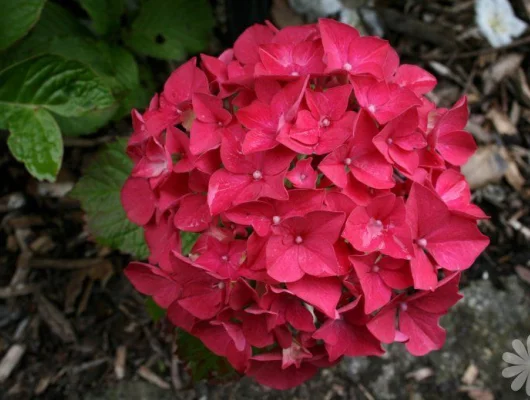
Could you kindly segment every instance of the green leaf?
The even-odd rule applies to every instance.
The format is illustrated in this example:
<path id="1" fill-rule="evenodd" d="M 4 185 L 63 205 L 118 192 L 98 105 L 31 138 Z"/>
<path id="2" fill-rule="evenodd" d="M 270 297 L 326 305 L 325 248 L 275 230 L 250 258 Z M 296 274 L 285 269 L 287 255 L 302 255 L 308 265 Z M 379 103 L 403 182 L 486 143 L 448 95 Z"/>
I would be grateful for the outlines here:
<path id="1" fill-rule="evenodd" d="M 140 85 L 131 90 L 122 100 L 112 120 L 119 120 L 125 117 L 130 116 L 132 108 L 139 109 L 144 109 L 148 105 L 153 93 L 156 91 L 154 90 L 149 90 Z"/>
<path id="2" fill-rule="evenodd" d="M 158 58 L 181 60 L 185 58 L 188 53 L 195 53 L 204 50 L 208 44 L 213 27 L 212 11 L 207 0 L 144 0 L 138 16 L 133 22 L 130 31 L 124 34 L 124 38 L 128 46 L 141 54 Z"/>
<path id="3" fill-rule="evenodd" d="M 112 55 L 113 51 L 118 49 L 111 48 L 108 44 L 102 41 L 97 41 L 90 38 L 78 37 L 58 37 L 53 40 L 45 53 L 59 55 L 65 59 L 78 61 L 89 67 L 99 76 L 100 76 L 108 87 L 113 88 L 120 85 L 114 77 L 114 69 Z"/>
<path id="4" fill-rule="evenodd" d="M 129 114 L 132 108 L 144 108 L 148 102 L 151 94 L 156 89 L 147 90 L 140 84 L 139 67 L 133 55 L 123 47 L 115 46 L 103 41 L 99 41 L 92 39 L 89 31 L 73 16 L 65 9 L 49 1 L 44 8 L 41 18 L 31 33 L 22 41 L 8 50 L 0 60 L 0 70 L 37 56 L 53 54 L 58 55 L 65 59 L 79 61 L 98 76 L 102 84 L 110 89 L 115 100 L 111 105 L 93 110 L 88 110 L 76 117 L 53 114 L 64 135 L 79 135 L 92 133 L 103 127 L 112 119 L 120 119 Z M 2 122 L 0 117 L 0 128 Z"/>
<path id="5" fill-rule="evenodd" d="M 82 6 L 92 19 L 92 27 L 97 34 L 102 36 L 117 30 L 120 25 L 120 17 L 124 11 L 125 1 L 123 0 L 79 0 Z"/>
<path id="6" fill-rule="evenodd" d="M 177 341 L 178 345 L 178 354 L 180 359 L 186 362 L 191 374 L 192 379 L 196 382 L 203 379 L 213 379 L 218 382 L 226 382 L 234 379 L 238 377 L 237 373 L 226 359 L 213 353 L 196 337 L 180 329 L 179 328 Z"/>
<path id="7" fill-rule="evenodd" d="M 132 168 L 132 162 L 125 153 L 127 139 L 121 139 L 108 145 L 99 152 L 93 161 L 88 167 L 70 195 L 78 199 L 87 215 L 89 229 L 99 243 L 131 254 L 140 259 L 146 259 L 149 253 L 143 234 L 143 229 L 130 222 L 127 218 L 120 201 L 120 191 Z"/>
<path id="8" fill-rule="evenodd" d="M 27 34 L 30 29 L 35 25 L 39 18 L 46 0 L 3 0 L 0 15 L 0 51 L 5 49 Z"/>
<path id="9" fill-rule="evenodd" d="M 42 12 L 38 22 L 30 33 L 22 41 L 11 47 L 4 53 L 0 59 L 0 71 L 14 64 L 36 56 L 46 54 L 50 46 L 51 42 L 58 38 L 62 38 L 85 37 L 91 33 L 72 15 L 66 10 L 56 4 L 51 2 L 47 2 Z"/>
<path id="10" fill-rule="evenodd" d="M 106 108 L 95 111 L 89 111 L 80 117 L 74 118 L 58 117 L 57 120 L 64 134 L 69 135 L 79 135 L 93 133 L 108 123 L 116 115 L 117 111 L 126 105 L 119 104 L 127 101 L 132 93 L 140 89 L 139 72 L 138 65 L 132 54 L 124 48 L 109 45 L 102 41 L 76 37 L 70 38 L 58 38 L 50 44 L 49 52 L 63 56 L 64 58 L 77 60 L 90 67 L 112 91 L 114 96 L 117 101 Z M 135 105 L 144 106 L 146 102 L 131 104 L 129 100 L 127 112 L 122 112 L 121 116 L 128 114 Z"/>
<path id="11" fill-rule="evenodd" d="M 124 48 L 115 46 L 110 48 L 110 53 L 109 55 L 111 63 L 111 74 L 117 81 L 123 90 L 132 90 L 136 88 L 140 85 L 140 74 L 138 65 L 133 55 L 129 51 Z"/>
<path id="12" fill-rule="evenodd" d="M 187 232 L 181 231 L 180 233 L 182 244 L 182 252 L 184 255 L 188 255 L 200 235 L 201 234 L 191 232 Z"/>
<path id="13" fill-rule="evenodd" d="M 84 36 L 90 33 L 88 29 L 80 23 L 80 21 L 64 8 L 52 2 L 48 2 L 44 8 L 41 18 L 32 33 L 49 38 L 58 37 Z"/>
<path id="14" fill-rule="evenodd" d="M 121 101 L 120 106 L 114 117 L 114 120 L 118 120 L 126 116 L 130 115 L 132 108 L 141 109 L 146 108 L 153 95 L 153 93 L 157 91 L 157 83 L 156 83 L 151 70 L 146 64 L 138 64 L 139 74 L 139 84 L 129 92 L 125 98 Z"/>
<path id="15" fill-rule="evenodd" d="M 50 113 L 41 108 L 37 109 L 23 108 L 12 111 L 8 118 L 8 127 L 10 134 L 7 143 L 11 152 L 16 159 L 24 163 L 28 171 L 34 176 L 40 180 L 47 179 L 45 180 L 54 181 L 61 164 L 63 153 L 63 145 L 62 138 L 59 127 Z"/>
<path id="16" fill-rule="evenodd" d="M 35 29 L 38 36 L 31 35 L 19 46 L 15 46 L 14 51 L 9 51 L 6 58 L 13 62 L 24 60 L 31 56 L 49 54 L 59 55 L 65 59 L 79 61 L 94 72 L 100 79 L 101 83 L 110 89 L 116 101 L 106 107 L 95 110 L 87 110 L 78 117 L 54 115 L 64 135 L 79 135 L 92 133 L 104 126 L 119 113 L 121 117 L 129 113 L 131 108 L 135 106 L 143 107 L 147 102 L 146 95 L 141 92 L 138 65 L 133 55 L 127 50 L 121 47 L 110 45 L 103 41 L 97 41 L 82 34 L 66 10 L 52 7 L 48 12 L 46 7 L 41 20 Z M 40 34 L 41 24 L 46 25 L 61 17 L 65 17 L 70 27 L 63 31 L 55 32 L 58 36 L 51 38 L 47 38 L 45 33 Z M 67 32 L 71 33 L 65 36 Z"/>
<path id="17" fill-rule="evenodd" d="M 62 116 L 81 116 L 88 112 L 106 108 L 114 104 L 114 99 L 109 89 L 96 74 L 78 61 L 68 60 L 56 55 L 46 55 L 24 61 L 0 72 L 0 106 L 16 108 L 31 108 L 42 107 Z"/>
<path id="18" fill-rule="evenodd" d="M 116 103 L 107 108 L 89 112 L 79 117 L 63 117 L 59 115 L 55 115 L 55 118 L 61 129 L 61 132 L 66 136 L 76 136 L 94 133 L 107 124 L 114 116 L 118 108 L 118 104 Z"/>
<path id="19" fill-rule="evenodd" d="M 164 318 L 166 314 L 166 310 L 160 307 L 151 297 L 147 297 L 146 300 L 146 308 L 149 315 L 154 322 L 158 322 L 160 319 Z"/>

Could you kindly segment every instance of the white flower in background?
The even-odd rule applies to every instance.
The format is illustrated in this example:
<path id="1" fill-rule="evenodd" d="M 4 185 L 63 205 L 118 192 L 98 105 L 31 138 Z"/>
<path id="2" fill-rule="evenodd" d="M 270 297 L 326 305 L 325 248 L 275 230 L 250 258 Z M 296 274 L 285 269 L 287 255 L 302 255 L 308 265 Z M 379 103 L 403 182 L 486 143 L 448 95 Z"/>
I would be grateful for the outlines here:
<path id="1" fill-rule="evenodd" d="M 498 47 L 510 44 L 513 38 L 519 37 L 527 29 L 527 24 L 515 16 L 512 6 L 508 0 L 476 0 L 475 6 L 476 14 L 476 22 L 481 32 L 487 39 L 493 47 Z"/>
<path id="2" fill-rule="evenodd" d="M 525 384 L 526 394 L 530 397 L 530 337 L 528 335 L 526 347 L 521 340 L 514 340 L 512 343 L 513 348 L 517 354 L 509 352 L 505 352 L 502 357 L 504 361 L 513 365 L 503 369 L 502 376 L 506 378 L 510 378 L 515 377 L 511 385 L 511 389 L 514 391 L 519 391 Z"/>

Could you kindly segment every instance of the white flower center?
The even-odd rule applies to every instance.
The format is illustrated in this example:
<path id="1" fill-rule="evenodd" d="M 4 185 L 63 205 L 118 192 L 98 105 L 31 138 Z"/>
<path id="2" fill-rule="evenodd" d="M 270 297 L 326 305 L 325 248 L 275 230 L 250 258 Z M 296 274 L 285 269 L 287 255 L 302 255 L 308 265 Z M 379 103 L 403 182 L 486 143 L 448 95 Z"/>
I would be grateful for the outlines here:
<path id="1" fill-rule="evenodd" d="M 261 171 L 257 170 L 255 171 L 254 171 L 252 175 L 255 180 L 259 180 L 262 179 L 263 176 Z"/>
<path id="2" fill-rule="evenodd" d="M 502 34 L 507 32 L 508 30 L 506 26 L 503 22 L 505 22 L 499 17 L 500 16 L 496 14 L 490 18 L 488 22 L 492 29 L 493 30 L 497 33 Z"/>

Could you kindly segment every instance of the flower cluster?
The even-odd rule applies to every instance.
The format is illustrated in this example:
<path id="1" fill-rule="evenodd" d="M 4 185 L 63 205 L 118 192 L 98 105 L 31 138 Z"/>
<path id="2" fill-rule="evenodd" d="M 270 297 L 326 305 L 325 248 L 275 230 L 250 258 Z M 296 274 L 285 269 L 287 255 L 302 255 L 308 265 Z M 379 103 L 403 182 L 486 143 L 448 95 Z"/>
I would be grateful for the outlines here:
<path id="1" fill-rule="evenodd" d="M 216 58 L 202 54 L 199 67 L 195 58 L 175 70 L 143 115 L 133 110 L 134 131 L 127 150 L 135 165 L 122 190 L 122 203 L 130 220 L 143 227 L 150 254 L 149 263 L 131 262 L 125 273 L 139 292 L 149 295 L 166 310 L 169 321 L 199 338 L 215 353 L 226 357 L 236 370 L 274 388 L 286 389 L 309 379 L 319 368 L 335 364 L 343 356 L 383 355 L 382 343 L 402 342 L 414 356 L 442 347 L 446 334 L 437 321 L 461 297 L 457 290 L 460 272 L 470 266 L 489 241 L 478 229 L 476 221 L 487 216 L 470 201 L 470 189 L 459 169 L 473 153 L 476 146 L 471 135 L 463 130 L 469 115 L 465 97 L 450 109 L 438 108 L 423 96 L 437 84 L 433 76 L 419 67 L 399 63 L 397 54 L 386 41 L 376 37 L 360 37 L 355 28 L 324 18 L 318 24 L 277 29 L 269 25 L 255 25 L 247 29 L 231 48 Z M 182 252 L 181 232 L 194 232 L 200 234 L 189 255 Z"/>

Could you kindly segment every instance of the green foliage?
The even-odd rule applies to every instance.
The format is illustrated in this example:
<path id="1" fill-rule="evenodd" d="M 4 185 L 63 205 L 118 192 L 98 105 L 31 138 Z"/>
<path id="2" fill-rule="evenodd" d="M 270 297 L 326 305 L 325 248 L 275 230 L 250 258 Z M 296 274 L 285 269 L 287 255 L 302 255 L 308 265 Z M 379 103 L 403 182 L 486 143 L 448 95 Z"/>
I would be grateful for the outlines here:
<path id="1" fill-rule="evenodd" d="M 198 233 L 186 232 L 181 231 L 180 233 L 182 244 L 182 254 L 187 255 L 189 254 L 193 246 L 197 240 L 199 236 L 199 234 Z"/>
<path id="2" fill-rule="evenodd" d="M 120 29 L 120 18 L 125 9 L 125 0 L 79 0 L 82 6 L 90 16 L 93 30 L 99 35 L 106 35 Z"/>
<path id="3" fill-rule="evenodd" d="M 160 307 L 151 297 L 147 297 L 146 300 L 146 309 L 149 315 L 154 322 L 157 322 L 163 318 L 165 318 L 166 312 L 166 310 Z"/>
<path id="4" fill-rule="evenodd" d="M 212 353 L 198 338 L 177 327 L 177 352 L 180 360 L 184 362 L 194 383 L 204 379 L 221 383 L 236 379 L 239 375 L 225 358 Z M 166 310 L 157 305 L 151 297 L 147 297 L 145 303 L 147 312 L 155 323 L 166 317 Z"/>
<path id="5" fill-rule="evenodd" d="M 80 7 L 76 8 L 69 2 L 62 3 L 74 10 L 84 9 L 86 16 L 80 19 L 52 0 L 5 0 L 0 17 L 0 128 L 10 130 L 9 147 L 17 159 L 24 162 L 29 172 L 39 179 L 54 180 L 62 161 L 62 140 L 60 135 L 80 135 L 92 133 L 114 120 L 119 120 L 130 113 L 131 108 L 144 107 L 154 91 L 153 80 L 146 55 L 162 59 L 183 60 L 189 52 L 199 52 L 207 46 L 213 23 L 208 1 L 170 0 L 142 0 L 138 10 L 134 2 L 123 0 L 77 0 Z M 164 43 L 158 43 L 160 37 L 164 37 Z M 44 152 L 34 151 L 36 147 Z"/>
<path id="6" fill-rule="evenodd" d="M 31 108 L 17 108 L 10 115 L 8 121 L 8 127 L 11 133 L 8 139 L 8 147 L 16 159 L 24 163 L 27 169 L 35 176 L 40 179 L 54 179 L 59 169 L 63 153 L 63 146 L 62 139 L 59 127 L 50 113 L 42 108 L 33 109 Z"/>
<path id="7" fill-rule="evenodd" d="M 178 351 L 179 358 L 185 362 L 192 378 L 196 382 L 205 379 L 215 380 L 217 382 L 226 382 L 234 379 L 238 377 L 237 373 L 226 359 L 213 353 L 197 338 L 184 331 L 179 329 L 178 332 Z"/>
<path id="8" fill-rule="evenodd" d="M 130 31 L 125 33 L 124 37 L 127 44 L 136 51 L 141 54 L 158 58 L 183 60 L 188 52 L 199 52 L 207 46 L 209 38 L 213 25 L 213 18 L 207 0 L 145 0 L 142 4 L 139 14 L 132 24 Z"/>
<path id="9" fill-rule="evenodd" d="M 26 35 L 28 31 L 32 28 L 39 18 L 46 0 L 4 0 L 2 3 L 2 11 L 0 14 L 0 27 L 2 27 L 0 31 L 0 50 L 4 50 L 21 38 Z"/>
<path id="10" fill-rule="evenodd" d="M 35 109 L 43 108 L 56 114 L 67 117 L 75 117 L 80 116 L 88 112 L 108 107 L 113 104 L 114 99 L 108 87 L 95 75 L 93 71 L 77 61 L 67 59 L 54 55 L 47 55 L 29 59 L 0 72 L 0 107 L 7 110 L 7 116 L 11 111 L 22 108 Z"/>
<path id="11" fill-rule="evenodd" d="M 127 218 L 120 202 L 120 191 L 132 168 L 132 163 L 125 153 L 126 139 L 121 139 L 108 145 L 99 152 L 71 193 L 72 196 L 80 201 L 86 213 L 89 229 L 99 243 L 130 254 L 140 259 L 146 258 L 149 253 L 144 238 L 142 228 L 131 223 Z"/>

